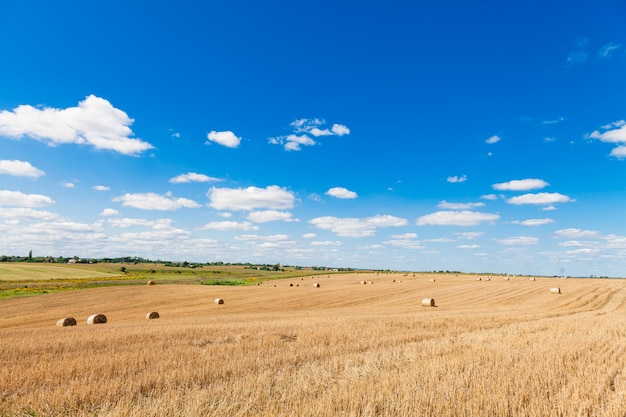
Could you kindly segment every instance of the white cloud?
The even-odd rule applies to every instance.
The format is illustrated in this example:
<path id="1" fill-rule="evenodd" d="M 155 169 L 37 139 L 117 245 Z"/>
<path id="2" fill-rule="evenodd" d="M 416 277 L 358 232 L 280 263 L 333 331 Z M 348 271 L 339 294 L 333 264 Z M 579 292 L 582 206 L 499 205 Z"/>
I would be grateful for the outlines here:
<path id="1" fill-rule="evenodd" d="M 308 222 L 321 229 L 331 231 L 339 236 L 348 237 L 362 237 L 371 236 L 375 234 L 377 228 L 402 226 L 408 224 L 407 220 L 389 215 L 376 215 L 376 216 L 365 218 L 339 218 L 331 216 L 326 216 L 315 218 Z"/>
<path id="2" fill-rule="evenodd" d="M 245 231 L 258 230 L 258 227 L 249 222 L 223 221 L 219 222 L 211 222 L 206 224 L 199 229 L 202 230 L 207 230 L 230 231 Z"/>
<path id="3" fill-rule="evenodd" d="M 204 174 L 200 174 L 193 172 L 188 172 L 188 173 L 178 175 L 178 176 L 174 177 L 169 180 L 170 183 L 183 183 L 198 182 L 202 183 L 213 182 L 220 182 L 224 180 L 217 178 L 208 176 Z"/>
<path id="4" fill-rule="evenodd" d="M 602 59 L 610 58 L 613 54 L 616 51 L 622 47 L 622 45 L 618 43 L 610 43 L 603 45 L 601 49 L 598 52 L 598 57 Z"/>
<path id="5" fill-rule="evenodd" d="M 529 219 L 522 221 L 514 221 L 511 223 L 515 224 L 518 224 L 526 226 L 536 226 L 554 223 L 554 220 L 549 218 L 546 218 L 542 219 Z"/>
<path id="6" fill-rule="evenodd" d="M 483 207 L 485 204 L 481 202 L 475 203 L 450 203 L 443 200 L 438 205 L 438 207 L 443 209 L 450 210 L 465 210 L 478 207 Z"/>
<path id="7" fill-rule="evenodd" d="M 0 160 L 0 174 L 6 174 L 14 176 L 21 176 L 33 178 L 37 178 L 41 176 L 45 175 L 45 172 L 31 165 L 29 162 L 16 160 Z"/>
<path id="8" fill-rule="evenodd" d="M 530 193 L 519 196 L 513 197 L 507 200 L 507 203 L 516 205 L 529 204 L 543 205 L 557 203 L 562 203 L 574 201 L 567 196 L 559 193 Z"/>
<path id="9" fill-rule="evenodd" d="M 513 237 L 502 239 L 496 241 L 504 245 L 534 245 L 538 243 L 539 239 L 535 237 L 530 237 L 521 236 L 517 237 Z"/>
<path id="10" fill-rule="evenodd" d="M 395 234 L 391 236 L 394 239 L 415 239 L 419 236 L 415 233 L 404 233 L 402 234 Z"/>
<path id="11" fill-rule="evenodd" d="M 122 206 L 131 207 L 144 210 L 155 210 L 168 211 L 177 210 L 181 208 L 197 208 L 201 206 L 193 200 L 182 198 L 173 198 L 168 192 L 165 196 L 154 193 L 127 193 L 122 196 L 114 198 L 112 201 L 121 202 Z"/>
<path id="12" fill-rule="evenodd" d="M 485 143 L 489 144 L 493 144 L 498 143 L 501 139 L 501 137 L 497 135 L 494 135 L 485 140 Z"/>
<path id="13" fill-rule="evenodd" d="M 0 206 L 4 206 L 35 207 L 39 207 L 51 205 L 56 203 L 50 197 L 39 194 L 25 194 L 18 191 L 0 190 Z"/>
<path id="14" fill-rule="evenodd" d="M 312 239 L 318 236 L 314 233 L 306 233 L 301 236 L 304 239 Z"/>
<path id="15" fill-rule="evenodd" d="M 521 180 L 514 180 L 502 183 L 497 183 L 492 185 L 492 188 L 502 191 L 524 191 L 534 189 L 538 189 L 543 188 L 549 185 L 548 183 L 543 180 L 539 179 L 523 179 Z"/>
<path id="16" fill-rule="evenodd" d="M 464 210 L 462 211 L 440 211 L 419 217 L 416 222 L 417 226 L 428 225 L 441 225 L 464 226 L 470 226 L 477 225 L 483 222 L 493 222 L 499 219 L 500 215 Z"/>
<path id="17" fill-rule="evenodd" d="M 115 218 L 113 219 L 108 219 L 107 223 L 114 227 L 124 228 L 128 228 L 136 226 L 151 227 L 157 224 L 153 221 L 145 219 L 127 218 Z M 171 222 L 168 218 L 166 222 L 161 221 L 159 224 L 162 225 L 166 224 L 168 227 Z"/>
<path id="18" fill-rule="evenodd" d="M 75 183 L 69 182 L 65 182 L 61 184 L 63 187 L 68 188 L 73 188 L 75 187 Z"/>
<path id="19" fill-rule="evenodd" d="M 447 182 L 452 183 L 461 183 L 466 181 L 467 180 L 467 176 L 465 175 L 461 175 L 463 176 L 450 176 L 447 178 Z"/>
<path id="20" fill-rule="evenodd" d="M 333 187 L 328 190 L 325 194 L 336 198 L 343 199 L 352 199 L 357 198 L 357 193 L 349 190 L 343 187 Z"/>
<path id="21" fill-rule="evenodd" d="M 596 231 L 584 230 L 573 228 L 568 228 L 566 229 L 562 229 L 555 231 L 554 235 L 559 238 L 574 239 L 587 238 L 592 237 L 596 237 L 600 234 Z"/>
<path id="22" fill-rule="evenodd" d="M 127 155 L 135 155 L 152 148 L 152 145 L 137 138 L 131 138 L 133 133 L 129 126 L 133 123 L 133 119 L 129 118 L 125 112 L 114 107 L 106 100 L 93 95 L 89 95 L 75 107 L 63 109 L 47 108 L 39 108 L 28 105 L 21 105 L 11 111 L 0 111 L 0 135 L 15 139 L 27 137 L 47 143 L 52 146 L 63 144 L 87 144 L 102 150 L 110 150 Z"/>
<path id="23" fill-rule="evenodd" d="M 21 207 L 17 208 L 0 208 L 0 218 L 6 218 L 14 220 L 31 220 L 48 221 L 55 220 L 61 218 L 56 214 L 52 213 L 48 211 L 40 210 L 35 210 L 31 208 L 25 208 Z"/>
<path id="24" fill-rule="evenodd" d="M 458 238 L 469 240 L 473 240 L 485 234 L 482 232 L 459 232 L 454 234 L 454 235 L 460 237 Z"/>
<path id="25" fill-rule="evenodd" d="M 612 150 L 611 155 L 620 159 L 626 158 L 626 146 L 622 144 L 626 142 L 626 121 L 620 120 L 603 126 L 598 130 L 596 130 L 586 136 L 586 137 L 599 140 L 603 142 L 617 144 L 621 144 Z"/>
<path id="26" fill-rule="evenodd" d="M 488 200 L 497 200 L 497 196 L 494 194 L 485 194 L 487 195 L 483 195 L 479 198 L 483 199 Z"/>
<path id="27" fill-rule="evenodd" d="M 105 186 L 101 185 L 97 185 L 93 187 L 94 190 L 101 191 L 109 191 L 110 189 L 110 187 Z"/>
<path id="28" fill-rule="evenodd" d="M 614 148 L 610 153 L 610 155 L 619 159 L 625 159 L 626 157 L 626 146 L 622 145 Z"/>
<path id="29" fill-rule="evenodd" d="M 232 131 L 223 131 L 219 132 L 215 131 L 212 131 L 207 134 L 207 137 L 210 142 L 206 142 L 208 143 L 212 142 L 231 148 L 237 148 L 241 142 L 241 138 L 237 137 Z"/>
<path id="30" fill-rule="evenodd" d="M 321 247 L 337 246 L 341 246 L 343 245 L 342 242 L 338 241 L 315 241 L 310 243 L 310 246 Z"/>
<path id="31" fill-rule="evenodd" d="M 476 249 L 480 248 L 480 245 L 472 244 L 474 245 L 470 245 L 464 244 L 466 245 L 458 245 L 457 248 L 460 249 Z"/>
<path id="32" fill-rule="evenodd" d="M 283 136 L 272 137 L 268 139 L 269 143 L 283 146 L 286 151 L 300 151 L 303 146 L 313 146 L 318 143 L 310 136 L 316 137 L 314 138 L 329 136 L 342 136 L 350 134 L 350 130 L 347 126 L 339 124 L 333 124 L 331 129 L 325 128 L 319 128 L 326 123 L 321 119 L 316 118 L 312 119 L 299 119 L 289 124 L 294 129 L 291 134 Z"/>
<path id="33" fill-rule="evenodd" d="M 249 221 L 257 223 L 261 223 L 277 221 L 282 221 L 289 222 L 298 221 L 297 219 L 293 219 L 292 213 L 282 211 L 274 210 L 266 210 L 262 211 L 254 211 L 249 213 L 246 217 Z"/>
<path id="34" fill-rule="evenodd" d="M 283 188 L 274 185 L 263 188 L 252 187 L 244 188 L 211 188 L 207 195 L 210 200 L 209 206 L 219 210 L 239 210 L 248 211 L 256 209 L 274 209 L 279 210 L 290 209 L 294 207 L 295 196 L 290 192 Z"/>
<path id="35" fill-rule="evenodd" d="M 119 211 L 111 208 L 106 208 L 99 214 L 102 216 L 115 216 L 119 215 Z"/>

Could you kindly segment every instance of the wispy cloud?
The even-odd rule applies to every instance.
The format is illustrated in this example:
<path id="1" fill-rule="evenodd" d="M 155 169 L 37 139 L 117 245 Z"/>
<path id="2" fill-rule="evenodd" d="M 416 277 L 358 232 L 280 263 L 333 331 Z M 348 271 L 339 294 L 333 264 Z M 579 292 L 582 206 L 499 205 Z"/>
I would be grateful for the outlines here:
<path id="1" fill-rule="evenodd" d="M 109 150 L 128 155 L 136 155 L 154 147 L 138 138 L 132 138 L 133 133 L 129 126 L 134 122 L 125 112 L 112 106 L 110 102 L 90 94 L 76 106 L 63 109 L 34 107 L 30 105 L 21 105 L 11 111 L 0 111 L 0 135 L 15 139 L 27 137 L 47 143 L 52 146 L 64 144 L 87 144 L 101 150 Z"/>
<path id="2" fill-rule="evenodd" d="M 300 119 L 296 120 L 290 124 L 293 131 L 291 134 L 269 138 L 269 143 L 283 146 L 286 151 L 300 151 L 303 146 L 313 146 L 318 143 L 314 138 L 329 136 L 342 136 L 350 134 L 350 130 L 347 126 L 340 124 L 334 124 L 329 128 L 322 127 L 327 123 L 322 119 L 315 118 L 313 119 Z"/>
<path id="3" fill-rule="evenodd" d="M 461 183 L 466 181 L 467 180 L 467 176 L 465 175 L 461 175 L 463 176 L 450 176 L 447 178 L 447 182 L 452 183 Z"/>
<path id="4" fill-rule="evenodd" d="M 554 223 L 554 220 L 549 218 L 546 218 L 542 219 L 529 219 L 522 221 L 514 221 L 511 223 L 527 226 L 537 226 Z"/>
<path id="5" fill-rule="evenodd" d="M 611 57 L 614 53 L 622 47 L 622 44 L 616 43 L 608 43 L 604 45 L 603 45 L 598 52 L 598 58 L 603 59 L 607 59 Z"/>
<path id="6" fill-rule="evenodd" d="M 571 67 L 582 64 L 588 60 L 589 54 L 588 50 L 589 40 L 588 38 L 579 38 L 574 43 L 574 49 L 567 55 L 565 63 L 567 67 Z"/>
<path id="7" fill-rule="evenodd" d="M 444 200 L 438 204 L 438 207 L 443 209 L 450 210 L 465 210 L 480 207 L 482 207 L 486 204 L 481 202 L 471 203 L 453 203 L 447 202 Z"/>
<path id="8" fill-rule="evenodd" d="M 498 135 L 494 135 L 485 140 L 485 143 L 489 144 L 493 144 L 498 143 L 501 139 L 502 138 Z"/>
<path id="9" fill-rule="evenodd" d="M 206 224 L 199 228 L 199 230 L 206 230 L 229 231 L 252 231 L 260 229 L 253 224 L 249 222 L 223 221 L 220 222 L 211 222 Z"/>
<path id="10" fill-rule="evenodd" d="M 262 211 L 254 211 L 249 213 L 246 217 L 250 221 L 256 223 L 263 223 L 277 221 L 292 222 L 296 222 L 299 220 L 293 218 L 293 214 L 289 212 L 274 210 L 264 210 Z"/>
<path id="11" fill-rule="evenodd" d="M 535 237 L 518 236 L 520 237 L 512 237 L 501 239 L 495 240 L 504 245 L 534 245 L 539 243 L 539 239 Z"/>
<path id="12" fill-rule="evenodd" d="M 178 176 L 174 177 L 169 180 L 170 183 L 186 183 L 197 182 L 202 183 L 215 182 L 219 182 L 223 181 L 222 179 L 208 176 L 204 174 L 200 174 L 193 172 L 188 172 L 188 173 L 178 175 Z"/>
<path id="13" fill-rule="evenodd" d="M 496 214 L 477 212 L 466 210 L 461 211 L 440 211 L 419 217 L 416 222 L 416 225 L 421 226 L 427 225 L 448 226 L 473 226 L 485 222 L 494 222 L 500 218 L 500 216 Z"/>

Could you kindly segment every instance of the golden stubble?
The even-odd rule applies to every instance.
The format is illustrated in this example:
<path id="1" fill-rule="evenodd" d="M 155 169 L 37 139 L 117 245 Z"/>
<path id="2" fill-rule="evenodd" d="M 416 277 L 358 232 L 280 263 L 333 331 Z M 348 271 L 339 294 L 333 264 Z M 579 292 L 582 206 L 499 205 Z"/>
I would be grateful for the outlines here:
<path id="1" fill-rule="evenodd" d="M 278 280 L 251 287 L 217 287 L 173 285 L 109 287 L 3 301 L 0 305 L 0 409 L 5 416 L 388 416 L 625 416 L 626 368 L 622 359 L 626 351 L 625 308 L 626 291 L 622 280 L 518 278 L 475 281 L 475 276 L 441 274 L 431 283 L 432 274 L 356 274 Z M 98 313 L 107 315 L 107 324 L 86 325 L 87 316 Z M 59 317 L 76 317 L 78 326 L 61 328 L 54 326 Z M 420 302 L 426 297 L 435 299 L 436 307 L 423 307 Z M 147 321 L 145 315 L 156 310 L 161 318 Z M 550 294 L 553 287 L 560 287 L 562 294 Z M 224 305 L 214 304 L 214 298 L 224 298 Z"/>

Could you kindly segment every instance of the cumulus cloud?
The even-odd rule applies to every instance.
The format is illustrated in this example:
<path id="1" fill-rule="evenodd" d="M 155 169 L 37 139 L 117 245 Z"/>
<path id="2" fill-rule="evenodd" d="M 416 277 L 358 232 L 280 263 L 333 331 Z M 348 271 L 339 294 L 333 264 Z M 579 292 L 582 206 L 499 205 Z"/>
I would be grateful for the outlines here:
<path id="1" fill-rule="evenodd" d="M 500 215 L 464 210 L 462 211 L 440 211 L 419 217 L 415 223 L 419 226 L 427 225 L 460 226 L 472 226 L 477 225 L 483 222 L 493 222 L 499 219 Z"/>
<path id="2" fill-rule="evenodd" d="M 447 178 L 447 182 L 452 183 L 461 183 L 466 181 L 467 180 L 467 176 L 465 175 L 461 175 L 463 176 L 450 176 Z"/>
<path id="3" fill-rule="evenodd" d="M 119 211 L 111 208 L 104 208 L 100 214 L 102 216 L 115 216 L 119 215 Z"/>
<path id="4" fill-rule="evenodd" d="M 450 210 L 465 210 L 474 208 L 479 207 L 483 207 L 485 204 L 481 202 L 473 203 L 453 203 L 447 202 L 444 200 L 438 204 L 438 207 L 443 209 Z"/>
<path id="5" fill-rule="evenodd" d="M 50 221 L 55 220 L 60 218 L 58 215 L 44 210 L 35 210 L 31 208 L 20 207 L 12 208 L 4 208 L 0 207 L 0 218 L 5 218 L 13 220 L 27 220 Z"/>
<path id="6" fill-rule="evenodd" d="M 18 191 L 0 190 L 0 206 L 9 206 L 28 207 L 32 208 L 37 207 L 47 206 L 55 204 L 54 200 L 47 196 L 39 194 L 26 194 Z"/>
<path id="7" fill-rule="evenodd" d="M 258 227 L 249 222 L 223 221 L 219 222 L 211 222 L 206 224 L 199 229 L 202 230 L 207 230 L 230 231 L 251 231 L 258 230 Z"/>
<path id="8" fill-rule="evenodd" d="M 626 121 L 620 120 L 604 126 L 587 135 L 588 138 L 596 139 L 608 143 L 618 144 L 618 146 L 612 150 L 611 155 L 619 159 L 623 159 L 626 158 L 626 146 L 622 144 L 626 143 Z"/>
<path id="9" fill-rule="evenodd" d="M 554 235 L 559 238 L 574 239 L 596 237 L 600 234 L 597 231 L 585 230 L 574 228 L 565 228 L 567 229 L 562 229 L 555 231 Z"/>
<path id="10" fill-rule="evenodd" d="M 204 174 L 200 174 L 193 172 L 188 172 L 188 173 L 178 175 L 178 176 L 174 177 L 169 180 L 170 183 L 183 183 L 198 182 L 202 183 L 215 182 L 219 182 L 223 181 L 222 179 L 208 176 Z"/>
<path id="11" fill-rule="evenodd" d="M 518 236 L 520 237 L 513 237 L 496 240 L 498 242 L 504 245 L 533 245 L 538 243 L 539 239 L 535 237 Z"/>
<path id="12" fill-rule="evenodd" d="M 101 185 L 97 185 L 93 187 L 94 190 L 101 191 L 109 191 L 110 189 L 110 187 Z"/>
<path id="13" fill-rule="evenodd" d="M 230 148 L 237 148 L 241 142 L 241 138 L 237 137 L 232 131 L 212 131 L 207 134 L 208 142 L 209 143 L 213 142 Z"/>
<path id="14" fill-rule="evenodd" d="M 357 198 L 357 193 L 349 190 L 343 187 L 333 187 L 328 190 L 325 194 L 336 198 L 343 199 L 352 199 Z"/>
<path id="15" fill-rule="evenodd" d="M 507 200 L 507 203 L 515 205 L 531 204 L 538 205 L 547 205 L 557 203 L 564 203 L 574 201 L 569 197 L 565 195 L 558 193 L 530 193 L 514 197 Z"/>
<path id="16" fill-rule="evenodd" d="M 329 230 L 339 236 L 346 237 L 365 237 L 374 235 L 377 228 L 403 226 L 407 224 L 408 220 L 388 215 L 376 215 L 376 216 L 364 218 L 341 218 L 330 216 L 325 216 L 312 219 L 309 222 L 320 229 Z"/>
<path id="17" fill-rule="evenodd" d="M 130 207 L 145 210 L 153 210 L 170 211 L 177 210 L 181 208 L 197 208 L 201 206 L 193 200 L 182 198 L 173 198 L 170 193 L 166 193 L 166 195 L 162 195 L 155 193 L 127 193 L 122 196 L 117 197 L 112 200 L 116 202 L 121 202 L 122 206 Z"/>
<path id="18" fill-rule="evenodd" d="M 497 135 L 494 135 L 485 140 L 485 143 L 489 144 L 493 144 L 498 143 L 501 139 L 501 137 Z"/>
<path id="19" fill-rule="evenodd" d="M 342 246 L 343 245 L 342 242 L 338 241 L 315 241 L 310 243 L 310 246 L 319 247 Z"/>
<path id="20" fill-rule="evenodd" d="M 33 178 L 37 178 L 41 176 L 45 175 L 45 172 L 31 165 L 29 162 L 17 160 L 0 160 L 0 174 L 6 174 L 14 176 L 21 176 Z"/>
<path id="21" fill-rule="evenodd" d="M 502 183 L 497 183 L 492 185 L 492 188 L 502 191 L 525 191 L 533 189 L 540 189 L 545 187 L 549 185 L 546 181 L 539 179 L 534 179 L 530 179 L 514 180 Z"/>
<path id="22" fill-rule="evenodd" d="M 350 130 L 347 126 L 340 124 L 333 124 L 331 128 L 322 128 L 326 122 L 322 119 L 315 118 L 313 119 L 300 119 L 296 120 L 290 124 L 293 131 L 291 134 L 269 138 L 269 143 L 283 146 L 286 151 L 300 151 L 303 146 L 313 146 L 317 144 L 315 138 L 330 136 L 342 136 L 350 134 Z"/>
<path id="23" fill-rule="evenodd" d="M 0 135 L 15 139 L 27 137 L 44 142 L 52 146 L 63 144 L 86 144 L 101 150 L 109 150 L 128 155 L 136 155 L 154 146 L 137 138 L 132 138 L 133 133 L 130 127 L 134 121 L 123 111 L 113 107 L 109 101 L 90 94 L 76 106 L 63 109 L 34 107 L 29 105 L 21 105 L 11 111 L 0 111 Z"/>
<path id="24" fill-rule="evenodd" d="M 257 209 L 268 209 L 281 210 L 293 208 L 295 200 L 294 194 L 281 187 L 273 185 L 265 188 L 252 187 L 244 188 L 211 188 L 207 195 L 210 200 L 209 206 L 218 210 L 250 211 Z"/>
<path id="25" fill-rule="evenodd" d="M 515 224 L 518 224 L 526 226 L 536 226 L 554 223 L 554 220 L 549 218 L 546 218 L 542 219 L 529 219 L 522 221 L 514 221 L 511 223 Z"/>
<path id="26" fill-rule="evenodd" d="M 312 239 L 318 236 L 314 233 L 306 233 L 301 236 L 304 239 Z"/>
<path id="27" fill-rule="evenodd" d="M 256 223 L 261 223 L 277 221 L 282 221 L 289 222 L 298 221 L 297 219 L 293 219 L 292 213 L 287 212 L 283 211 L 273 210 L 264 210 L 262 211 L 254 211 L 249 213 L 246 217 L 249 221 Z"/>

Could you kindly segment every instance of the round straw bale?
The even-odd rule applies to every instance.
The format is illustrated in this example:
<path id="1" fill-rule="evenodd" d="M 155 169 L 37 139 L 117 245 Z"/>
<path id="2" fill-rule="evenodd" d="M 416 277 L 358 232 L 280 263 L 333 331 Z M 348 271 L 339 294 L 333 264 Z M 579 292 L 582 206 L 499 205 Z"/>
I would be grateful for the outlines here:
<path id="1" fill-rule="evenodd" d="M 63 318 L 58 320 L 56 324 L 59 327 L 76 326 L 77 324 L 77 322 L 75 318 L 69 317 L 67 318 Z"/>
<path id="2" fill-rule="evenodd" d="M 156 319 L 160 318 L 160 316 L 158 312 L 150 312 L 146 314 L 146 319 Z"/>
<path id="3" fill-rule="evenodd" d="M 320 286 L 320 284 L 319 283 L 315 283 L 314 282 L 313 287 L 319 288 Z"/>
<path id="4" fill-rule="evenodd" d="M 91 325 L 92 324 L 102 324 L 107 323 L 107 317 L 103 314 L 96 314 L 89 316 L 87 320 L 87 324 Z"/>
<path id="5" fill-rule="evenodd" d="M 155 282 L 153 280 L 149 280 L 148 282 L 147 280 L 147 285 L 155 285 Z"/>
<path id="6" fill-rule="evenodd" d="M 373 284 L 373 281 L 368 281 L 368 284 Z"/>
<path id="7" fill-rule="evenodd" d="M 221 298 L 217 298 L 214 300 L 215 304 L 224 304 L 224 300 Z"/>
<path id="8" fill-rule="evenodd" d="M 361 285 L 366 285 L 366 281 L 363 280 L 361 281 L 360 282 Z"/>
<path id="9" fill-rule="evenodd" d="M 505 279 L 503 280 L 508 280 L 506 281 L 510 280 L 508 276 L 507 276 L 503 278 Z"/>
<path id="10" fill-rule="evenodd" d="M 531 277 L 530 280 L 531 281 L 535 281 L 535 277 Z"/>
<path id="11" fill-rule="evenodd" d="M 423 298 L 421 304 L 423 305 L 421 306 L 434 307 L 435 305 L 435 300 L 432 298 Z"/>
<path id="12" fill-rule="evenodd" d="M 561 292 L 560 287 L 554 287 L 550 289 L 550 293 L 553 294 L 561 294 Z"/>
<path id="13" fill-rule="evenodd" d="M 435 278 L 431 278 L 430 281 L 431 282 L 435 282 L 436 281 Z"/>
<path id="14" fill-rule="evenodd" d="M 476 279 L 477 281 L 481 281 L 483 279 L 481 277 L 477 277 Z"/>

